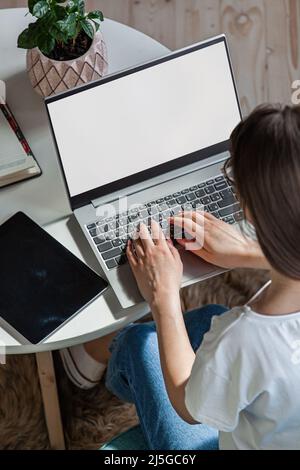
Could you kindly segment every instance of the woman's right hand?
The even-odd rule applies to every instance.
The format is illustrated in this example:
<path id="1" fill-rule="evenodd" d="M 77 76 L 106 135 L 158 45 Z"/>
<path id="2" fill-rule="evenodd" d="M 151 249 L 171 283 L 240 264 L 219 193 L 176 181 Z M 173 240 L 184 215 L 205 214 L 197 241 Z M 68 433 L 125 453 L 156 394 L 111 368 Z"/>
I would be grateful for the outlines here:
<path id="1" fill-rule="evenodd" d="M 201 212 L 192 212 L 190 213 L 185 213 L 171 219 L 171 223 L 175 226 L 183 228 L 184 232 L 193 238 L 196 242 L 185 239 L 175 239 L 179 244 L 192 252 L 197 256 L 212 264 L 227 269 L 244 268 L 271 269 L 257 242 L 247 237 L 242 234 L 232 226 L 216 218 L 209 213 Z"/>

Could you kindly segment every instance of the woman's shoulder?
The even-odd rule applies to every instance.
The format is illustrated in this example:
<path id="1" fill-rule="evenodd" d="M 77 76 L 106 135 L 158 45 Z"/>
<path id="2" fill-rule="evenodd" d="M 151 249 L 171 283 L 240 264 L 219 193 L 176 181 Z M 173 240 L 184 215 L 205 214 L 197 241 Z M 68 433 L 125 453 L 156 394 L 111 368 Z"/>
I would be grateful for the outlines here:
<path id="1" fill-rule="evenodd" d="M 224 314 L 213 318 L 210 330 L 207 335 L 205 343 L 218 345 L 221 348 L 228 348 L 236 351 L 260 351 L 268 344 L 272 344 L 273 340 L 280 338 L 282 339 L 300 331 L 300 313 L 285 315 L 264 315 L 253 311 L 249 305 L 244 305 L 233 308 Z"/>
<path id="2" fill-rule="evenodd" d="M 210 332 L 214 332 L 217 334 L 223 333 L 223 335 L 228 334 L 232 334 L 234 331 L 243 329 L 246 321 L 247 321 L 248 312 L 248 308 L 245 306 L 239 306 L 231 309 L 222 315 L 213 317 Z"/>
<path id="3" fill-rule="evenodd" d="M 210 330 L 205 337 L 205 340 L 203 346 L 205 347 L 209 346 L 215 349 L 223 350 L 227 349 L 236 353 L 240 351 L 252 349 L 255 345 L 258 331 L 258 325 L 254 322 L 252 320 L 249 307 L 245 306 L 240 306 L 232 308 L 222 315 L 213 317 Z"/>

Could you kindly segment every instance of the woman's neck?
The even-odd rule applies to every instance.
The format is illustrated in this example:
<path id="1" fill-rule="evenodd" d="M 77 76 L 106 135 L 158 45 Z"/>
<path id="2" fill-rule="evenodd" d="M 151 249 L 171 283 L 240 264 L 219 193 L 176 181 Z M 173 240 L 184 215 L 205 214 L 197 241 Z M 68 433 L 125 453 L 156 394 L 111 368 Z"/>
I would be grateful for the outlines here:
<path id="1" fill-rule="evenodd" d="M 272 282 L 270 285 L 252 305 L 251 303 L 251 308 L 257 312 L 266 315 L 285 315 L 300 312 L 300 281 L 294 280 L 282 275 L 276 271 L 272 270 L 271 273 L 271 278 Z"/>

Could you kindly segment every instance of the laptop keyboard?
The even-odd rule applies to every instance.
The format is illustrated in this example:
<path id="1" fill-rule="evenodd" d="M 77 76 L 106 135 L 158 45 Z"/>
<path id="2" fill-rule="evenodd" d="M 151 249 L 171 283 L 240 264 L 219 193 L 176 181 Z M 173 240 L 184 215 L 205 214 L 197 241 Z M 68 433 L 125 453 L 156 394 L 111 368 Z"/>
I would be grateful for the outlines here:
<path id="1" fill-rule="evenodd" d="M 111 217 L 101 217 L 86 226 L 88 232 L 106 265 L 108 270 L 114 269 L 126 263 L 128 259 L 125 254 L 128 240 L 132 238 L 140 223 L 146 224 L 149 228 L 151 220 L 157 221 L 165 234 L 170 235 L 170 227 L 168 222 L 168 218 L 177 215 L 183 211 L 191 211 L 200 209 L 210 213 L 217 218 L 229 224 L 234 224 L 244 220 L 244 215 L 235 195 L 234 189 L 223 175 L 218 177 L 151 202 L 141 206 Z"/>

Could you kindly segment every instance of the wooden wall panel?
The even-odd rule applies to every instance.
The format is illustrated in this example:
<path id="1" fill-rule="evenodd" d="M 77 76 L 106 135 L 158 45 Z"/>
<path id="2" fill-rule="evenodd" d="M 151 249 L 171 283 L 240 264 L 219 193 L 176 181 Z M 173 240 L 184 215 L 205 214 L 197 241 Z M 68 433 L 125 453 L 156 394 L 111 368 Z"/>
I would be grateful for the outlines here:
<path id="1" fill-rule="evenodd" d="M 266 92 L 266 43 L 265 20 L 265 4 L 260 0 L 239 0 L 231 1 L 225 0 L 221 1 L 220 12 L 221 23 L 220 28 L 220 32 L 225 32 L 228 38 L 229 42 L 232 59 L 237 80 L 238 88 L 244 113 L 248 113 L 255 104 L 265 101 L 267 97 Z"/>
<path id="2" fill-rule="evenodd" d="M 133 26 L 171 48 L 176 44 L 176 31 L 175 27 L 176 21 L 176 6 L 174 1 L 158 0 L 137 0 L 133 1 L 131 0 L 131 11 L 130 22 Z"/>
<path id="3" fill-rule="evenodd" d="M 175 29 L 176 33 L 175 38 L 175 44 L 169 44 L 170 49 L 176 48 L 180 48 L 210 37 L 219 34 L 221 30 L 221 25 L 219 12 L 220 0 L 185 0 L 187 1 L 176 0 L 176 18 Z M 168 26 L 172 29 L 172 24 Z"/>
<path id="4" fill-rule="evenodd" d="M 291 85 L 293 81 L 300 78 L 300 0 L 272 0 L 273 4 L 272 9 L 267 10 L 266 17 L 267 38 L 268 90 L 268 100 L 274 102 L 289 102 L 291 95 Z"/>
<path id="5" fill-rule="evenodd" d="M 187 45 L 224 32 L 228 38 L 240 95 L 244 112 L 248 113 L 257 104 L 267 101 L 280 101 L 290 103 L 291 97 L 291 85 L 294 80 L 300 80 L 300 0 L 87 0 L 88 9 L 101 8 L 106 16 L 137 28 L 173 49 L 181 48 Z M 1 8 L 27 5 L 27 0 L 0 0 Z"/>
<path id="6" fill-rule="evenodd" d="M 130 15 L 131 17 L 131 11 L 134 3 L 130 0 L 86 0 L 87 10 L 101 9 L 106 17 L 111 18 L 115 20 L 129 25 L 131 22 Z"/>

